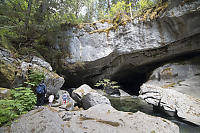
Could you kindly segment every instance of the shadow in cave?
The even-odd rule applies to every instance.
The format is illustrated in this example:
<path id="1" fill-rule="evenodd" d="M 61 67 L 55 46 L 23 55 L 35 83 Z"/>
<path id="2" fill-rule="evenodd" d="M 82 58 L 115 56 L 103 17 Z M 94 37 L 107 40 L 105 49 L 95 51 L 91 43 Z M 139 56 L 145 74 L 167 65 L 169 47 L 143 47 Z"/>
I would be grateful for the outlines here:
<path id="1" fill-rule="evenodd" d="M 128 94 L 137 96 L 139 95 L 140 87 L 141 85 L 147 81 L 149 76 L 150 76 L 151 72 L 152 71 L 146 72 L 134 72 L 130 70 L 125 70 L 129 72 L 127 73 L 123 72 L 123 75 L 119 76 L 118 78 L 114 77 L 111 79 L 117 81 L 122 87 L 123 90 L 128 93 Z"/>

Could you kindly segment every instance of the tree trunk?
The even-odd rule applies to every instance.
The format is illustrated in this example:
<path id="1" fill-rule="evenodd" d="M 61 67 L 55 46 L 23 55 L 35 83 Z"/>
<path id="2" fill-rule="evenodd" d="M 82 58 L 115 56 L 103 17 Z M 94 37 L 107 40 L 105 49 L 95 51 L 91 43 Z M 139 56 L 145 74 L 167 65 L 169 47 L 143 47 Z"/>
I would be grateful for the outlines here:
<path id="1" fill-rule="evenodd" d="M 28 6 L 26 14 L 25 25 L 25 29 L 28 30 L 29 24 L 30 13 L 31 13 L 32 0 L 29 0 L 28 2 Z"/>

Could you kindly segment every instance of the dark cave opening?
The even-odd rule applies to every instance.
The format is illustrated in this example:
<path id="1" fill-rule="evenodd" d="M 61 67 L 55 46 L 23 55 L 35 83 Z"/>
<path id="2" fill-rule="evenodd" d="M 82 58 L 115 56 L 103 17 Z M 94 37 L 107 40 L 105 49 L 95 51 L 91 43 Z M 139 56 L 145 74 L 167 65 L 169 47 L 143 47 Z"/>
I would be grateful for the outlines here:
<path id="1" fill-rule="evenodd" d="M 139 96 L 137 95 L 139 95 L 140 87 L 143 83 L 147 82 L 147 81 L 153 70 L 154 67 L 155 69 L 155 65 L 152 65 L 151 68 L 143 67 L 145 66 L 141 67 L 134 69 L 134 70 L 129 67 L 125 69 L 124 69 L 113 76 L 112 79 L 113 80 L 117 81 L 121 86 L 124 91 L 131 95 Z"/>

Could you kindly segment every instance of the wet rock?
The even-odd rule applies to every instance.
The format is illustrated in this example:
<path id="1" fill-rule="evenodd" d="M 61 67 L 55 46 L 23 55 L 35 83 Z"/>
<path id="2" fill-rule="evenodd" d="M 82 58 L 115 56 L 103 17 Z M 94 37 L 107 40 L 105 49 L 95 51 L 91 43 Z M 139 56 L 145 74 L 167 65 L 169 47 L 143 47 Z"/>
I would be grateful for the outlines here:
<path id="1" fill-rule="evenodd" d="M 89 92 L 91 93 L 88 93 L 82 97 L 81 101 L 84 109 L 88 109 L 93 106 L 99 104 L 107 104 L 111 105 L 110 101 L 109 100 L 109 99 L 104 96 L 101 95 L 97 93 Z"/>
<path id="2" fill-rule="evenodd" d="M 134 113 L 118 111 L 116 110 L 111 106 L 107 104 L 100 104 L 92 107 L 87 110 L 83 111 L 81 111 L 73 116 L 69 121 L 71 130 L 77 133 L 88 132 L 94 132 L 105 133 L 103 132 L 110 133 L 117 132 L 122 133 L 126 132 L 127 133 L 134 133 L 132 132 L 139 133 L 150 133 L 154 132 L 165 133 L 179 133 L 179 129 L 178 126 L 171 122 L 165 119 L 158 117 L 147 115 L 141 112 Z"/>

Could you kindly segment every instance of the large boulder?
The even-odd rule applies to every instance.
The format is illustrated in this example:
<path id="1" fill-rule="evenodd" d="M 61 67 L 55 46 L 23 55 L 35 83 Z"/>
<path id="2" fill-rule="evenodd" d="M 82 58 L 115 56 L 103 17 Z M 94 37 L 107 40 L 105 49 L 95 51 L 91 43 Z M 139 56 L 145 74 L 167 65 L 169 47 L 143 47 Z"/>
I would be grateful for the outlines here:
<path id="1" fill-rule="evenodd" d="M 17 66 L 17 65 L 21 63 L 20 62 L 14 58 L 12 53 L 6 49 L 0 47 L 0 78 L 1 76 L 0 81 L 0 86 L 3 87 L 7 88 L 11 88 L 15 86 L 15 79 L 17 75 L 18 71 L 20 71 Z"/>
<path id="2" fill-rule="evenodd" d="M 72 94 L 72 98 L 79 104 L 81 105 L 81 101 L 82 97 L 88 93 L 92 92 L 97 93 L 97 91 L 93 89 L 88 85 L 86 84 L 84 84 L 82 85 L 76 89 L 74 90 L 73 90 Z"/>
<path id="3" fill-rule="evenodd" d="M 28 71 L 33 70 L 40 71 L 38 72 L 44 73 L 45 77 L 44 80 L 45 85 L 46 83 L 47 89 L 47 93 L 51 93 L 56 94 L 60 89 L 64 83 L 65 81 L 63 77 L 61 77 L 57 74 L 53 72 L 51 72 L 45 68 L 42 67 L 35 64 L 24 62 L 22 62 L 21 65 L 22 75 L 25 75 L 22 77 L 26 77 L 24 78 L 26 79 L 29 73 Z"/>
<path id="4" fill-rule="evenodd" d="M 69 133 L 73 133 L 68 127 L 64 121 L 60 118 L 57 112 L 55 112 L 52 108 L 48 108 L 46 106 L 43 110 L 43 108 L 36 110 L 31 111 L 26 114 L 21 116 L 19 119 L 12 123 L 10 127 L 8 128 L 4 127 L 0 128 L 0 132 L 5 133 L 32 133 L 30 132 L 37 133 L 53 133 L 57 132 L 61 133 L 62 132 Z"/>
<path id="5" fill-rule="evenodd" d="M 32 59 L 31 63 L 34 64 L 36 64 L 42 67 L 48 69 L 46 70 L 52 71 L 53 70 L 50 64 L 47 62 L 43 60 L 42 59 L 35 56 L 32 58 Z"/>
<path id="6" fill-rule="evenodd" d="M 89 93 L 88 93 L 82 97 L 81 101 L 84 109 L 88 109 L 93 106 L 99 104 L 107 104 L 111 105 L 110 101 L 109 100 L 109 99 L 104 96 L 101 95 L 97 93 L 93 93 L 91 92 Z"/>
<path id="7" fill-rule="evenodd" d="M 99 104 L 92 107 L 87 110 L 67 115 L 71 118 L 68 119 L 68 124 L 70 125 L 70 129 L 74 132 L 79 133 L 87 132 L 89 133 L 93 132 L 97 133 L 111 133 L 115 132 L 122 133 L 158 133 L 156 132 L 163 133 L 179 133 L 179 129 L 178 126 L 168 120 L 158 117 L 147 115 L 141 112 L 134 113 L 128 112 L 124 112 L 115 110 L 113 107 L 107 104 Z"/>
<path id="8" fill-rule="evenodd" d="M 141 87 L 140 93 L 140 97 L 144 99 L 148 103 L 158 107 L 163 110 L 167 112 L 166 113 L 170 112 L 170 113 L 172 112 L 176 113 L 178 117 L 182 118 L 187 121 L 194 123 L 197 125 L 200 125 L 200 100 L 197 98 L 195 98 L 185 94 L 183 94 L 177 91 L 172 89 L 168 89 L 156 86 L 155 85 L 143 84 Z"/>

